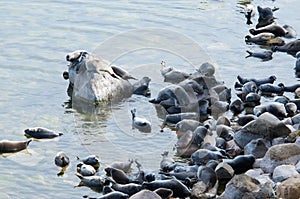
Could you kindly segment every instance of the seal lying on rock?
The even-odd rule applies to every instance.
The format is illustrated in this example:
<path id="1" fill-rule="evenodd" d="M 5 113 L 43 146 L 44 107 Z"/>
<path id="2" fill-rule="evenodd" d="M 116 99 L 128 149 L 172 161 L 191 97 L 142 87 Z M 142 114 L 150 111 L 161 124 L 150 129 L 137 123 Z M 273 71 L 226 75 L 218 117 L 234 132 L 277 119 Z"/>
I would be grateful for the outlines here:
<path id="1" fill-rule="evenodd" d="M 68 69 L 68 73 L 64 72 L 64 79 L 68 78 L 69 82 L 68 95 L 73 99 L 96 103 L 103 101 L 110 101 L 108 100 L 117 101 L 125 97 L 129 97 L 130 95 L 134 93 L 135 87 L 128 80 L 131 76 L 125 71 L 117 67 L 112 67 L 110 62 L 101 58 L 96 57 L 95 55 L 83 50 L 78 50 L 68 54 L 67 53 L 66 60 L 70 62 Z"/>

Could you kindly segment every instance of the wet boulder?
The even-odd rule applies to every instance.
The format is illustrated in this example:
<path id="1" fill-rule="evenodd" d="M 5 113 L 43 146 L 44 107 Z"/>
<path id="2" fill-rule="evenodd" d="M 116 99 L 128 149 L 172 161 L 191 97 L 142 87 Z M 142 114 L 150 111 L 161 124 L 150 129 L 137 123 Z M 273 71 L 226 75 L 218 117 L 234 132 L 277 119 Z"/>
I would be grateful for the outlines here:
<path id="1" fill-rule="evenodd" d="M 289 178 L 278 185 L 278 187 L 276 191 L 276 194 L 278 198 L 293 199 L 299 199 L 300 197 L 300 178 L 299 176 L 297 177 L 293 177 Z"/>
<path id="2" fill-rule="evenodd" d="M 281 144 L 270 147 L 261 161 L 260 164 L 261 169 L 265 172 L 272 173 L 276 167 L 280 165 L 287 164 L 296 165 L 300 158 L 300 148 L 297 144 L 291 143 L 287 143 L 289 144 Z"/>
<path id="3" fill-rule="evenodd" d="M 268 140 L 272 140 L 273 138 L 280 137 L 284 137 L 290 134 L 291 132 L 289 128 L 275 116 L 271 114 L 266 112 L 261 115 L 255 120 L 252 121 L 247 124 L 241 129 L 234 134 L 234 138 L 237 144 L 242 148 L 243 148 L 252 140 L 260 138 L 264 138 Z"/>

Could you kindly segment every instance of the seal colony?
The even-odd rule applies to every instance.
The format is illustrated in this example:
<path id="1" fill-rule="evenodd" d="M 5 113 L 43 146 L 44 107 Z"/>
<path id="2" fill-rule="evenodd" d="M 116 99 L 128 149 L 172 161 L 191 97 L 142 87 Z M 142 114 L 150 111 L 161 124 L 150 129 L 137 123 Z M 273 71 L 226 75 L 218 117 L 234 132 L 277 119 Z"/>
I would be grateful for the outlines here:
<path id="1" fill-rule="evenodd" d="M 98 198 L 239 198 L 246 195 L 250 198 L 285 198 L 290 197 L 285 190 L 294 189 L 295 184 L 291 184 L 290 179 L 300 182 L 300 140 L 299 136 L 300 114 L 300 103 L 299 98 L 300 84 L 286 86 L 284 83 L 274 84 L 277 79 L 274 75 L 263 78 L 237 76 L 237 81 L 234 86 L 237 94 L 232 101 L 231 89 L 215 77 L 215 67 L 210 63 L 204 63 L 191 73 L 179 70 L 174 67 L 167 66 L 166 61 L 161 61 L 161 74 L 166 82 L 170 83 L 159 91 L 158 95 L 149 100 L 162 115 L 163 122 L 162 130 L 167 127 L 175 130 L 178 140 L 174 147 L 177 158 L 168 156 L 168 151 L 163 152 L 159 168 L 154 171 L 148 171 L 135 159 L 137 170 L 131 169 L 134 160 L 117 164 L 113 163 L 108 167 L 91 168 L 86 172 L 82 172 L 82 163 L 78 164 L 77 176 L 80 180 L 79 186 L 87 186 L 101 194 Z M 259 19 L 256 27 L 249 30 L 251 34 L 245 37 L 246 42 L 269 47 L 273 46 L 272 51 L 260 52 L 248 51 L 249 55 L 266 61 L 272 59 L 273 52 L 280 51 L 291 53 L 298 51 L 298 39 L 286 44 L 282 37 L 295 38 L 297 34 L 290 25 L 281 26 L 274 24 L 275 19 L 273 12 L 279 9 L 265 8 L 258 6 Z M 95 56 L 84 51 L 76 51 L 67 55 L 67 60 L 71 62 L 68 73 L 71 87 L 78 86 L 71 74 L 75 72 L 76 78 L 80 77 L 80 72 L 76 72 L 79 64 L 89 65 L 90 60 L 86 56 Z M 131 77 L 124 69 L 108 68 L 99 70 L 107 74 L 110 80 L 124 82 Z M 144 126 L 150 127 L 151 123 L 144 118 L 137 117 L 132 109 L 132 126 L 142 131 Z M 246 18 L 248 24 L 252 24 L 251 18 L 255 14 L 254 6 L 247 6 Z M 284 93 L 295 93 L 295 99 L 286 97 Z M 274 100 L 265 103 L 265 96 Z M 176 161 L 180 157 L 184 161 Z M 125 169 L 119 165 L 127 165 Z M 87 198 L 94 198 L 89 196 L 83 196 Z M 298 68 L 298 60 L 295 67 Z M 295 193 L 296 198 L 300 196 Z"/>
<path id="2" fill-rule="evenodd" d="M 123 162 L 113 162 L 108 165 L 100 164 L 100 158 L 95 155 L 91 155 L 82 159 L 78 158 L 75 172 L 80 181 L 78 187 L 86 186 L 97 192 L 96 198 L 158 198 L 239 198 L 243 196 L 251 198 L 287 198 L 292 197 L 299 198 L 300 170 L 300 140 L 299 136 L 300 116 L 300 102 L 299 98 L 300 84 L 292 85 L 274 84 L 277 78 L 273 75 L 263 78 L 237 76 L 235 100 L 232 100 L 231 89 L 215 77 L 215 66 L 210 63 L 204 63 L 191 73 L 179 70 L 174 67 L 168 67 L 163 60 L 161 74 L 166 82 L 171 83 L 160 90 L 157 96 L 149 100 L 149 105 L 164 113 L 163 118 L 162 130 L 167 127 L 175 130 L 178 140 L 174 147 L 176 151 L 176 157 L 170 157 L 168 151 L 162 152 L 162 159 L 156 170 L 150 171 L 143 167 L 139 161 L 133 159 Z M 128 97 L 132 94 L 148 96 L 150 79 L 146 77 L 132 84 L 129 80 L 137 80 L 126 71 L 93 54 L 83 50 L 78 50 L 66 55 L 66 59 L 70 64 L 67 72 L 63 72 L 63 77 L 69 80 L 68 94 L 74 100 L 82 100 L 88 103 L 119 100 Z M 255 29 L 250 29 L 251 35 L 246 36 L 246 41 L 255 43 L 259 45 L 275 45 L 272 51 L 298 52 L 298 39 L 284 45 L 281 37 L 294 38 L 296 34 L 290 26 L 280 26 L 272 24 L 275 20 L 273 13 L 276 9 L 258 7 L 259 19 Z M 25 136 L 37 139 L 49 139 L 62 136 L 62 133 L 38 127 L 24 130 Z M 17 152 L 26 148 L 32 139 L 24 141 L 0 141 L 0 153 Z M 59 176 L 63 175 L 73 159 L 68 157 L 64 152 L 58 152 L 54 159 L 54 164 L 61 168 Z M 151 132 L 151 123 L 144 118 L 136 117 L 136 110 L 132 110 L 132 126 L 142 131 Z M 248 51 L 251 56 L 268 60 L 273 55 L 269 52 L 261 53 Z M 252 24 L 251 19 L 255 12 L 253 6 L 247 6 L 246 18 L 248 24 Z M 284 93 L 295 93 L 295 98 L 287 98 Z M 270 99 L 268 103 L 263 103 L 266 96 Z M 131 169 L 135 161 L 137 169 Z M 289 190 L 294 190 L 291 197 Z M 93 198 L 88 195 L 83 198 Z M 297 59 L 296 68 L 299 64 Z"/>
<path id="3" fill-rule="evenodd" d="M 87 162 L 78 162 L 76 174 L 80 180 L 79 186 L 87 186 L 101 194 L 96 198 L 239 198 L 246 195 L 250 198 L 285 198 L 290 197 L 285 190 L 294 189 L 295 183 L 291 185 L 290 180 L 300 181 L 300 140 L 299 136 L 300 112 L 300 84 L 288 85 L 283 83 L 273 84 L 278 79 L 273 75 L 262 78 L 237 76 L 237 81 L 234 86 L 237 95 L 232 97 L 232 90 L 215 77 L 215 66 L 210 63 L 204 63 L 197 67 L 191 74 L 167 65 L 165 61 L 161 61 L 161 75 L 169 84 L 160 90 L 157 95 L 148 100 L 150 105 L 154 106 L 163 120 L 161 131 L 165 128 L 170 128 L 176 131 L 178 140 L 174 147 L 176 151 L 176 157 L 170 157 L 168 151 L 162 152 L 162 159 L 156 171 L 147 171 L 137 160 L 125 162 L 113 163 L 108 166 L 94 167 Z M 135 80 L 129 73 L 92 54 L 83 50 L 70 53 L 65 58 L 70 62 L 68 72 L 64 72 L 64 77 L 69 79 L 69 96 L 73 99 L 82 98 L 89 102 L 112 100 L 128 97 L 132 94 L 141 94 L 147 97 L 145 93 L 149 91 L 150 78 L 145 77 L 138 83 L 131 84 L 127 79 Z M 297 34 L 290 25 L 281 26 L 275 23 L 274 11 L 279 10 L 257 6 L 257 10 L 259 15 L 258 24 L 248 31 L 252 34 L 245 37 L 246 43 L 253 43 L 269 48 L 273 51 L 256 52 L 248 51 L 249 57 L 254 57 L 267 61 L 272 59 L 273 52 L 280 51 L 296 54 L 298 47 L 298 39 L 285 44 L 283 37 L 290 39 L 296 38 Z M 145 118 L 136 117 L 136 109 L 132 109 L 132 126 L 143 132 L 151 133 L 151 123 Z M 248 24 L 252 24 L 251 19 L 255 12 L 254 6 L 247 6 L 246 18 Z M 295 98 L 287 98 L 284 93 L 295 93 Z M 130 168 L 135 161 L 137 169 Z M 93 77 L 104 75 L 104 79 Z M 299 69 L 297 60 L 295 69 Z M 270 100 L 266 104 L 265 96 Z M 139 92 L 135 92 L 134 88 L 138 88 Z M 84 198 L 94 198 L 89 195 Z M 124 94 L 124 90 L 131 91 Z M 180 157 L 182 161 L 175 161 Z"/>

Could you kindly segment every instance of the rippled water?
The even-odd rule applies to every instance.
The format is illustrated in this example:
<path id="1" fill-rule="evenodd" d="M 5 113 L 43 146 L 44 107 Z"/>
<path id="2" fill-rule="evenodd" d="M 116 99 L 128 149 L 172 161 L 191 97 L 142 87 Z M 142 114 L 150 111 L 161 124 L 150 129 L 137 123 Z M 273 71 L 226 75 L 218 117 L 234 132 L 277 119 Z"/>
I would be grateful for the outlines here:
<path id="1" fill-rule="evenodd" d="M 71 109 L 67 109 L 65 102 L 69 100 L 66 93 L 67 83 L 62 77 L 62 72 L 67 69 L 65 58 L 66 53 L 79 49 L 102 53 L 115 64 L 121 65 L 137 77 L 148 76 L 152 79 L 150 87 L 153 97 L 165 85 L 159 75 L 160 61 L 165 60 L 170 64 L 190 72 L 194 69 L 191 62 L 181 55 L 191 50 L 189 42 L 196 43 L 204 51 L 192 51 L 194 58 L 215 63 L 218 69 L 218 76 L 231 88 L 238 75 L 249 77 L 263 77 L 275 74 L 278 78 L 277 82 L 283 82 L 289 85 L 297 82 L 293 70 L 295 58 L 283 53 L 275 53 L 271 61 L 263 62 L 254 58 L 245 59 L 247 49 L 260 50 L 257 45 L 245 45 L 244 38 L 249 28 L 239 6 L 249 1 L 195 0 L 181 1 L 87 1 L 16 1 L 1 1 L 0 6 L 1 27 L 0 34 L 0 44 L 2 51 L 0 55 L 0 122 L 1 130 L 0 139 L 24 140 L 23 130 L 29 127 L 41 126 L 65 132 L 63 136 L 53 141 L 33 141 L 27 151 L 4 156 L 0 160 L 0 198 L 79 198 L 87 194 L 96 195 L 93 191 L 85 187 L 73 188 L 80 182 L 75 175 L 76 157 L 84 157 L 91 153 L 99 155 L 104 166 L 115 160 L 125 161 L 129 158 L 137 158 L 145 168 L 151 170 L 159 167 L 160 155 L 165 149 L 174 154 L 172 150 L 176 137 L 171 130 L 159 131 L 162 120 L 157 117 L 156 109 L 144 97 L 134 96 L 97 114 L 90 115 L 78 113 Z M 165 46 L 158 48 L 141 48 L 115 56 L 109 56 L 121 46 L 130 45 L 129 41 L 116 42 L 115 38 L 134 30 L 143 28 L 165 30 L 170 33 L 158 32 L 153 33 L 152 41 L 156 41 Z M 299 1 L 295 0 L 272 1 L 268 0 L 254 0 L 252 4 L 280 8 L 275 14 L 279 23 L 292 25 L 296 31 L 300 30 L 300 15 L 298 15 Z M 137 108 L 139 115 L 149 118 L 153 124 L 152 134 L 144 134 L 131 129 L 129 110 L 133 107 Z M 54 156 L 59 151 L 64 151 L 70 156 L 72 163 L 62 178 L 55 175 L 60 171 L 54 164 Z M 110 41 L 114 41 L 111 46 L 104 46 Z M 136 39 L 146 36 L 141 33 Z M 97 52 L 104 47 L 105 51 Z M 179 39 L 185 38 L 186 43 Z M 174 47 L 179 51 L 174 53 Z"/>

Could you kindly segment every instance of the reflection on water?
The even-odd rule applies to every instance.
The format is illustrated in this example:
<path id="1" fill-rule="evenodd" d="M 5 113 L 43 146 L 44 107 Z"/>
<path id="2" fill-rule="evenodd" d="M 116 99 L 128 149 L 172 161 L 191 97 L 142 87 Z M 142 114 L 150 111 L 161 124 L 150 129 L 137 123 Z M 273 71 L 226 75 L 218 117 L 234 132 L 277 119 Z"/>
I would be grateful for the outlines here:
<path id="1" fill-rule="evenodd" d="M 134 95 L 123 102 L 106 108 L 88 107 L 94 114 L 82 114 L 80 110 L 70 109 L 65 103 L 68 99 L 66 92 L 68 84 L 61 75 L 67 68 L 65 58 L 66 54 L 78 49 L 83 49 L 103 56 L 114 64 L 121 66 L 138 78 L 149 76 L 152 80 L 150 84 L 151 98 L 156 96 L 160 89 L 165 85 L 160 74 L 160 63 L 163 59 L 168 64 L 190 73 L 203 62 L 208 60 L 216 64 L 218 79 L 223 79 L 228 86 L 233 86 L 237 75 L 250 78 L 254 75 L 258 78 L 273 75 L 277 75 L 277 81 L 290 85 L 296 83 L 297 79 L 293 78 L 295 59 L 283 53 L 275 53 L 272 60 L 264 62 L 254 59 L 245 59 L 246 50 L 259 50 L 259 46 L 246 44 L 243 39 L 251 26 L 246 25 L 244 16 L 237 7 L 250 1 L 189 0 L 185 1 L 95 1 L 24 1 L 16 1 L 4 1 L 0 4 L 2 21 L 0 33 L 2 52 L 0 56 L 0 113 L 1 139 L 18 140 L 25 139 L 23 130 L 30 127 L 40 126 L 59 131 L 65 134 L 58 139 L 45 142 L 34 141 L 29 145 L 28 153 L 20 153 L 0 158 L 0 198 L 57 198 L 78 198 L 84 195 L 94 195 L 93 191 L 85 187 L 74 187 L 79 181 L 75 175 L 77 156 L 84 157 L 94 152 L 100 157 L 103 166 L 115 161 L 124 161 L 130 158 L 137 158 L 145 168 L 152 170 L 158 168 L 162 151 L 168 150 L 173 156 L 172 148 L 177 139 L 175 133 L 169 129 L 159 132 L 162 121 L 158 116 L 154 106 L 148 102 L 149 98 Z M 300 30 L 298 11 L 299 4 L 297 0 L 270 1 L 260 0 L 252 0 L 251 4 L 281 8 L 275 13 L 279 24 L 287 23 L 293 26 L 296 31 Z M 131 116 L 129 111 L 135 107 L 139 115 L 150 120 L 154 129 L 150 135 L 131 128 Z M 64 151 L 70 158 L 71 164 L 62 177 L 55 176 L 60 170 L 54 165 L 54 157 L 58 151 Z M 128 33 L 136 33 L 134 29 L 141 31 L 139 35 L 134 34 L 128 37 Z M 127 35 L 126 39 L 121 37 Z M 154 30 L 164 30 L 159 32 Z"/>

